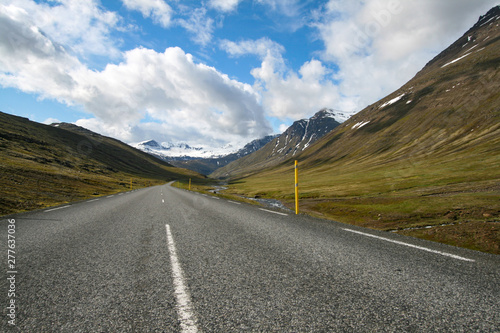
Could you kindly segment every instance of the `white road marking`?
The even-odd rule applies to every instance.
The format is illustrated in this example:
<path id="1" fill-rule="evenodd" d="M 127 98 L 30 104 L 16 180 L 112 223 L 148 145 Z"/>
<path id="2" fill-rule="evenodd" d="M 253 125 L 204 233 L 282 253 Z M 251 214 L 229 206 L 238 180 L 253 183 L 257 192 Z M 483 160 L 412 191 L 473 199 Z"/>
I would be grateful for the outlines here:
<path id="1" fill-rule="evenodd" d="M 284 216 L 288 216 L 288 214 L 278 212 L 265 209 L 261 208 L 259 208 L 260 210 L 276 214 Z"/>
<path id="2" fill-rule="evenodd" d="M 234 204 L 240 205 L 241 203 L 229 200 L 227 201 Z"/>
<path id="3" fill-rule="evenodd" d="M 123 193 L 119 193 L 118 195 L 121 196 L 119 195 L 123 195 Z"/>
<path id="4" fill-rule="evenodd" d="M 167 243 L 170 254 L 170 258 L 171 262 L 173 279 L 175 291 L 174 291 L 177 303 L 177 310 L 181 326 L 182 332 L 199 332 L 196 323 L 196 319 L 193 312 L 189 292 L 184 279 L 182 270 L 178 259 L 174 240 L 170 230 L 170 226 L 166 224 Z"/>
<path id="5" fill-rule="evenodd" d="M 43 212 L 48 212 L 60 209 L 62 209 L 70 207 L 70 205 L 68 205 L 66 206 L 58 207 L 46 210 Z"/>
<path id="6" fill-rule="evenodd" d="M 92 202 L 100 200 L 96 198 L 96 199 L 89 200 L 88 202 Z"/>
<path id="7" fill-rule="evenodd" d="M 210 196 L 210 198 L 218 200 L 220 200 L 220 198 L 214 196 Z"/>
<path id="8" fill-rule="evenodd" d="M 390 239 L 370 234 L 350 229 L 342 228 L 343 230 L 362 235 L 394 243 L 399 245 L 403 245 L 409 247 L 425 251 L 457 259 L 470 262 L 475 262 L 475 260 L 459 256 L 452 254 L 431 249 L 419 246 Z"/>
<path id="9" fill-rule="evenodd" d="M 163 204 L 165 202 L 163 198 L 162 201 Z"/>
<path id="10" fill-rule="evenodd" d="M 109 195 L 108 198 L 114 197 L 114 195 Z"/>

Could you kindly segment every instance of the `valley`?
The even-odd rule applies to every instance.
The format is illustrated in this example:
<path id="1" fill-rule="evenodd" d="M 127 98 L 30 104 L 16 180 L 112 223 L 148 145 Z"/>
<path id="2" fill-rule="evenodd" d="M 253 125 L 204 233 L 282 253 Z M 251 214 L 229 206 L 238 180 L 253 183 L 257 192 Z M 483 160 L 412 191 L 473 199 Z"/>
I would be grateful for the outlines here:
<path id="1" fill-rule="evenodd" d="M 433 59 L 412 79 L 395 91 L 350 117 L 339 111 L 324 108 L 310 118 L 297 121 L 280 135 L 272 135 L 251 142 L 242 149 L 229 154 L 215 153 L 186 145 L 160 144 L 153 140 L 142 142 L 133 148 L 120 141 L 103 136 L 72 124 L 60 123 L 47 126 L 0 112 L 1 188 L 0 215 L 12 214 L 174 181 L 187 189 L 188 180 L 192 179 L 193 189 L 207 191 L 217 184 L 226 183 L 228 188 L 217 194 L 236 200 L 246 197 L 279 200 L 294 210 L 293 162 L 299 161 L 300 212 L 345 223 L 417 237 L 486 252 L 500 254 L 500 59 L 499 6 L 485 14 L 469 31 Z M 190 150 L 194 156 L 181 155 Z"/>

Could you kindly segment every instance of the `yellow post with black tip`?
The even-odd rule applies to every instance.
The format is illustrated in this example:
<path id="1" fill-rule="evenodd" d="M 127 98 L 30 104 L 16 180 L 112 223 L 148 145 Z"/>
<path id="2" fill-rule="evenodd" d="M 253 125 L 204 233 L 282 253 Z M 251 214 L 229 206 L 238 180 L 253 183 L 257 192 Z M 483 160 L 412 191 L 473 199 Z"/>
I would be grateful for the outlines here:
<path id="1" fill-rule="evenodd" d="M 295 213 L 298 214 L 299 214 L 299 201 L 298 184 L 298 163 L 296 159 L 295 161 Z"/>

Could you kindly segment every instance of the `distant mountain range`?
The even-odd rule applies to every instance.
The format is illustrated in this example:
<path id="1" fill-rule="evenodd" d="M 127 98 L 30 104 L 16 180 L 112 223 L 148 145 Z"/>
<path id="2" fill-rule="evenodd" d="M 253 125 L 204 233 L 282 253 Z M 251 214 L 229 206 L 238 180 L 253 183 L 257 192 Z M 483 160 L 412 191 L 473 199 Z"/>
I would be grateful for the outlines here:
<path id="1" fill-rule="evenodd" d="M 203 174 L 207 175 L 231 163 L 259 150 L 264 147 L 272 141 L 281 138 L 281 144 L 276 145 L 277 149 L 272 155 L 273 160 L 282 156 L 286 156 L 289 154 L 294 154 L 305 149 L 319 138 L 323 136 L 349 117 L 345 112 L 328 109 L 323 109 L 310 118 L 297 121 L 281 135 L 270 135 L 263 138 L 252 141 L 239 150 L 234 151 L 234 147 L 228 146 L 216 150 L 199 147 L 192 147 L 184 143 L 175 144 L 169 143 L 159 143 L 154 140 L 144 141 L 133 146 L 136 148 L 169 162 L 175 166 L 190 169 Z"/>
<path id="2" fill-rule="evenodd" d="M 223 156 L 234 152 L 235 149 L 230 145 L 222 147 L 217 149 L 201 147 L 194 147 L 184 143 L 178 143 L 164 142 L 160 143 L 154 140 L 148 140 L 146 141 L 131 145 L 138 149 L 155 156 L 166 161 L 184 160 L 188 160 L 200 158 L 211 158 Z"/>

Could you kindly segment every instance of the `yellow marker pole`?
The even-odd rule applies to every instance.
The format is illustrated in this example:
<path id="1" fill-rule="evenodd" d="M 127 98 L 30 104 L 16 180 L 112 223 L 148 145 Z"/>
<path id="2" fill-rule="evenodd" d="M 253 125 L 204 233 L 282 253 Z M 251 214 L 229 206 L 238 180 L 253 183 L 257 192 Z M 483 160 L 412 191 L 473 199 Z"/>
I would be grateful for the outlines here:
<path id="1" fill-rule="evenodd" d="M 295 210 L 296 214 L 299 214 L 299 202 L 298 185 L 298 163 L 296 159 L 295 161 Z"/>
<path id="2" fill-rule="evenodd" d="M 132 177 L 130 180 L 130 190 L 134 189 L 133 188 L 132 183 Z"/>
<path id="3" fill-rule="evenodd" d="M 191 190 L 191 178 L 189 178 L 189 190 Z"/>

